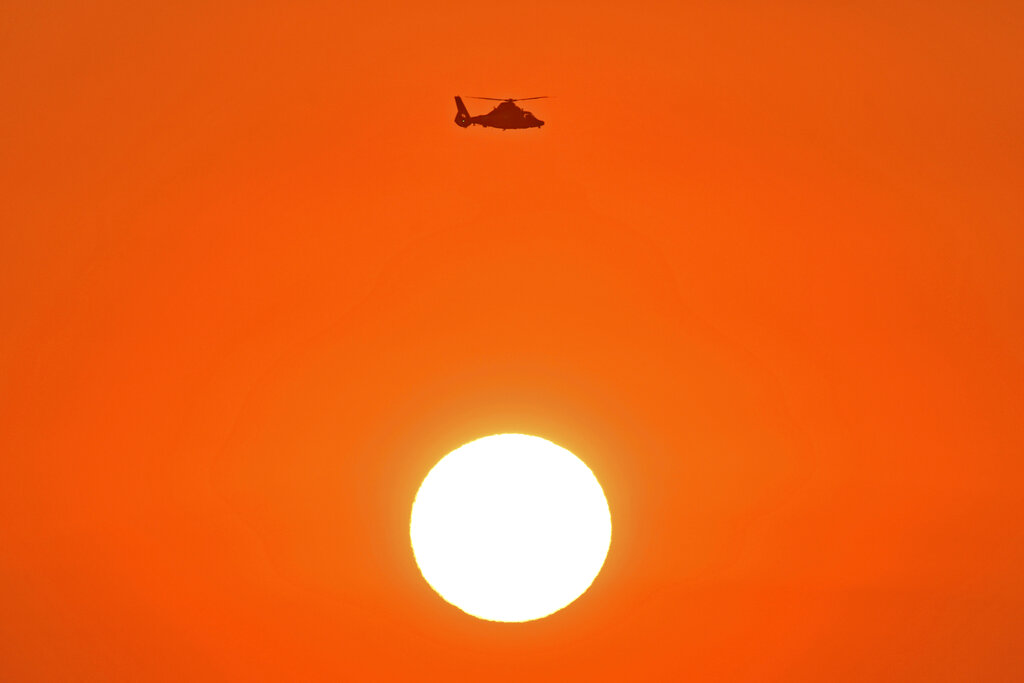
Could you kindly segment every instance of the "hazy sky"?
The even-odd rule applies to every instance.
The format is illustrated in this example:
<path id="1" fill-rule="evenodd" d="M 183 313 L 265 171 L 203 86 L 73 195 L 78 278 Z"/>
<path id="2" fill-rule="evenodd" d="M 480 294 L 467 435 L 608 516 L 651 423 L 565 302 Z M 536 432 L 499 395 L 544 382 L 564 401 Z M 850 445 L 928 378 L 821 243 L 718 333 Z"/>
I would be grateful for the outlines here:
<path id="1" fill-rule="evenodd" d="M 0 679 L 7 681 L 407 680 L 1008 681 L 1024 678 L 1018 643 L 1024 611 L 1020 409 L 1024 376 L 1024 135 L 1024 7 L 1018 2 L 542 2 L 46 3 L 6 1 L 0 9 L 0 546 Z M 440 456 L 472 438 L 504 431 L 538 434 L 576 452 L 602 481 L 613 513 L 614 537 L 605 569 L 582 599 L 546 620 L 517 626 L 478 622 L 439 600 L 418 574 L 408 543 L 408 513 L 419 482 Z M 453 95 L 552 98 L 523 104 L 547 123 L 540 131 L 457 128 Z M 490 103 L 466 100 L 473 115 Z"/>

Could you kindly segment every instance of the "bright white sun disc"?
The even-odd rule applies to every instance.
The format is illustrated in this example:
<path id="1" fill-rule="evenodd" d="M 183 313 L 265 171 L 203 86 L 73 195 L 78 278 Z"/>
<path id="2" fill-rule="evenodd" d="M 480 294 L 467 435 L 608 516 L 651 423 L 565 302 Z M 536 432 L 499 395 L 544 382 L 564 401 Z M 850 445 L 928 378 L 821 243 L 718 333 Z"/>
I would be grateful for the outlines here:
<path id="1" fill-rule="evenodd" d="M 600 484 L 587 466 L 569 451 L 539 437 L 519 434 L 501 434 L 482 438 L 461 446 L 440 460 L 424 479 L 413 504 L 410 531 L 413 553 L 424 578 L 445 600 L 473 616 L 493 621 L 518 622 L 541 618 L 565 607 L 586 591 L 602 567 L 610 545 L 611 523 L 609 508 Z"/>

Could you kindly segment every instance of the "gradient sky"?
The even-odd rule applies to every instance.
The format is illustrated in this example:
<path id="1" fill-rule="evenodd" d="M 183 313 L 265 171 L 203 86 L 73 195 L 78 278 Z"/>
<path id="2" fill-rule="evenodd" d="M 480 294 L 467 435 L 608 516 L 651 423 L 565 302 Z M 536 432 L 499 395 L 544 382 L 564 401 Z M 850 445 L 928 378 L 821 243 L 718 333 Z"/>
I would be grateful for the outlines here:
<path id="1" fill-rule="evenodd" d="M 1018 2 L 291 2 L 7 2 L 0 5 L 0 615 L 0 681 L 313 681 L 362 680 L 1013 681 L 1024 679 L 1024 537 L 1021 502 L 1024 380 L 1024 5 Z M 548 619 L 523 625 L 478 622 L 441 601 L 419 576 L 408 543 L 408 514 L 417 485 L 440 456 L 472 438 L 499 432 L 536 433 L 576 452 L 600 478 L 612 509 L 615 537 L 603 572 L 582 599 Z M 554 96 L 528 104 L 545 128 L 507 132 L 455 126 L 453 95 Z"/>

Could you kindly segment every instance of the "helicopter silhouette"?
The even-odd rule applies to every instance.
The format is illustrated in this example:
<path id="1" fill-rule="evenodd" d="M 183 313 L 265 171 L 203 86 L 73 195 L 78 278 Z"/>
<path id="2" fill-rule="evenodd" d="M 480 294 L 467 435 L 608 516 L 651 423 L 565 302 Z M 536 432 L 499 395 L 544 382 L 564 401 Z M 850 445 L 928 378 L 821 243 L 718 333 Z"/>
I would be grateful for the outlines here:
<path id="1" fill-rule="evenodd" d="M 548 96 L 524 98 L 503 98 L 474 97 L 470 99 L 490 100 L 499 101 L 498 105 L 487 114 L 475 116 L 470 115 L 460 96 L 455 96 L 455 102 L 457 107 L 456 124 L 464 128 L 474 125 L 498 128 L 505 130 L 512 129 L 538 128 L 544 125 L 544 121 L 538 119 L 531 113 L 514 104 L 519 101 L 542 99 Z"/>

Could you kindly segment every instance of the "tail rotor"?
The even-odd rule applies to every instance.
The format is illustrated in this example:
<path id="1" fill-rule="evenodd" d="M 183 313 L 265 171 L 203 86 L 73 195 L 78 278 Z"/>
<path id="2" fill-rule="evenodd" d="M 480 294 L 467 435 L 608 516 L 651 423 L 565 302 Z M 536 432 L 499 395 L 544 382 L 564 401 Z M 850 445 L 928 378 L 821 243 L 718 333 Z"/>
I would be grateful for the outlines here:
<path id="1" fill-rule="evenodd" d="M 464 128 L 471 125 L 469 113 L 460 96 L 455 96 L 455 101 L 457 108 L 457 114 L 454 120 L 457 125 Z"/>

